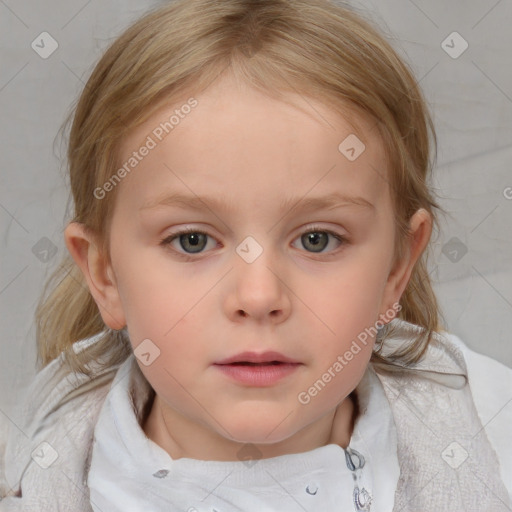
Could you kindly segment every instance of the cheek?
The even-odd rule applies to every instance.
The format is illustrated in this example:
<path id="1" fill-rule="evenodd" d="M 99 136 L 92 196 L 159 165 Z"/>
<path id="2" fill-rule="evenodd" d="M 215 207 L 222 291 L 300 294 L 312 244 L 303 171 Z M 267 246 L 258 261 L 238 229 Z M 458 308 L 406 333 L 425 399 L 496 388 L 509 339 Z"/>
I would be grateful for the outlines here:
<path id="1" fill-rule="evenodd" d="M 350 261 L 348 259 L 338 266 L 334 267 L 324 277 L 321 288 L 317 287 L 318 293 L 309 292 L 304 296 L 310 298 L 307 302 L 313 312 L 325 321 L 327 327 L 336 332 L 346 332 L 358 327 L 362 328 L 377 320 L 380 306 L 387 278 L 386 268 L 381 263 L 370 258 L 354 256 Z M 304 283 L 304 290 L 311 289 L 311 282 L 307 279 Z"/>
<path id="2" fill-rule="evenodd" d="M 164 315 L 164 321 L 153 312 L 154 321 L 148 316 L 141 316 L 140 321 L 135 320 L 132 327 L 128 328 L 130 339 L 141 370 L 155 391 L 161 396 L 175 400 L 190 400 L 190 394 L 186 391 L 192 392 L 198 381 L 196 376 L 210 363 L 210 358 L 206 349 L 206 345 L 197 339 L 196 328 L 183 320 L 184 313 L 179 317 L 174 318 L 175 315 Z M 144 364 L 143 352 L 149 352 L 151 359 L 148 365 Z"/>
<path id="3" fill-rule="evenodd" d="M 319 378 L 332 379 L 329 387 L 333 393 L 349 393 L 353 388 L 352 383 L 357 383 L 362 376 L 370 358 L 374 344 L 375 332 L 375 323 L 378 319 L 387 274 L 385 264 L 369 251 L 348 257 L 343 263 L 329 271 L 329 278 L 322 279 L 323 285 L 318 293 L 305 295 L 310 299 L 303 301 L 309 306 L 304 312 L 304 317 L 312 320 L 303 324 L 310 340 L 315 340 L 316 349 L 315 353 L 319 360 L 316 370 Z M 303 283 L 303 290 L 311 289 L 311 281 Z M 336 377 L 324 374 L 328 368 Z M 342 356 L 342 360 L 338 361 L 338 356 Z"/>
<path id="4" fill-rule="evenodd" d="M 196 296 L 201 290 L 195 290 L 191 280 L 184 280 L 183 276 L 160 262 L 149 259 L 147 254 L 138 255 L 133 251 L 131 257 L 125 257 L 120 260 L 116 274 L 119 296 L 127 321 L 127 326 L 134 331 L 133 341 L 141 340 L 152 335 L 160 338 L 169 331 L 187 312 L 191 305 L 198 301 Z"/>

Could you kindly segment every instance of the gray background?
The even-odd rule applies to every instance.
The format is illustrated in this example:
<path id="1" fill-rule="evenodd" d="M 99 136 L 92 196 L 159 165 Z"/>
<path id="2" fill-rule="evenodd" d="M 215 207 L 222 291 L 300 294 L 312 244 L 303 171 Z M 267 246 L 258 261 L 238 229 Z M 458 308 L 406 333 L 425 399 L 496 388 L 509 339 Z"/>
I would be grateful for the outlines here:
<path id="1" fill-rule="evenodd" d="M 432 275 L 450 332 L 460 337 L 467 345 L 512 367 L 512 230 L 512 126 L 512 1 L 443 1 L 382 0 L 352 3 L 358 8 L 369 12 L 412 66 L 431 106 L 439 139 L 435 184 L 442 205 L 451 213 L 433 250 Z M 13 418 L 13 407 L 36 372 L 34 309 L 46 279 L 66 250 L 62 234 L 68 215 L 66 211 L 68 195 L 65 174 L 65 148 L 54 144 L 59 128 L 105 47 L 129 24 L 157 2 L 129 0 L 48 0 L 43 2 L 0 0 L 0 105 L 3 118 L 0 127 L 1 154 L 0 225 L 1 236 L 0 315 L 0 425 L 8 417 Z M 30 46 L 45 30 L 58 42 L 58 49 L 44 60 Z M 464 40 L 447 36 L 456 30 L 469 46 L 457 59 Z M 56 254 L 41 252 L 53 246 Z"/>

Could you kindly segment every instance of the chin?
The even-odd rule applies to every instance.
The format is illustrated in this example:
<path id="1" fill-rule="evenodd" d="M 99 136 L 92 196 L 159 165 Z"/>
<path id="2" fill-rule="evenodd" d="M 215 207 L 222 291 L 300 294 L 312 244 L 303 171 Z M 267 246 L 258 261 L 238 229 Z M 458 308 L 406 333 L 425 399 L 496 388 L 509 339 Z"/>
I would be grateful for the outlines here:
<path id="1" fill-rule="evenodd" d="M 288 421 L 290 417 L 284 422 L 282 415 L 276 418 L 262 415 L 258 420 L 248 421 L 238 421 L 232 424 L 226 423 L 225 426 L 230 435 L 228 438 L 238 443 L 260 445 L 269 445 L 279 443 L 291 437 L 297 430 L 297 426 L 291 431 Z M 226 431 L 220 431 L 221 434 L 226 437 Z"/>

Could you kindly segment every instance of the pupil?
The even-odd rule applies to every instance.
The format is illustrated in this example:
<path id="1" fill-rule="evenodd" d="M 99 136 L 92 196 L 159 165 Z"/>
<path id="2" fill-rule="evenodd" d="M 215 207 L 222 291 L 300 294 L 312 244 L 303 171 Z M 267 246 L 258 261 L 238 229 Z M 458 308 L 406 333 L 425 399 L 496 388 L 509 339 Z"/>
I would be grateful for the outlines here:
<path id="1" fill-rule="evenodd" d="M 189 235 L 189 236 L 192 240 L 191 244 L 193 245 L 197 245 L 198 243 L 198 239 L 197 235 L 193 234 Z"/>
<path id="2" fill-rule="evenodd" d="M 190 234 L 181 235 L 180 239 L 182 246 L 185 250 L 189 250 L 191 252 L 197 252 L 201 251 L 203 247 L 201 247 L 201 242 L 204 242 L 205 236 L 204 234 L 196 233 L 188 233 Z"/>
<path id="3" fill-rule="evenodd" d="M 327 241 L 327 236 L 325 233 L 315 232 L 311 232 L 306 235 L 306 242 L 312 246 L 311 248 L 314 249 L 314 252 L 321 252 L 325 248 Z"/>

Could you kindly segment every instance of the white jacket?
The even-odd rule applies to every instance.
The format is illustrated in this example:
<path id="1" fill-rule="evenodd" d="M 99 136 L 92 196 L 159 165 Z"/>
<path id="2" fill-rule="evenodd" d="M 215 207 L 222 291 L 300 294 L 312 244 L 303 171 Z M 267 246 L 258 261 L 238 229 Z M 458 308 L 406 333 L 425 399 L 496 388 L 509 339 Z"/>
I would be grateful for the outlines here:
<path id="1" fill-rule="evenodd" d="M 396 456 L 399 466 L 394 496 L 393 511 L 503 511 L 512 509 L 512 369 L 470 350 L 453 334 L 436 335 L 422 361 L 410 369 L 396 374 L 376 373 L 389 404 L 397 433 Z M 114 395 L 113 379 L 129 368 L 135 373 L 138 367 L 132 355 L 121 367 L 96 372 L 92 379 L 82 375 L 66 374 L 62 356 L 55 360 L 39 373 L 29 389 L 20 416 L 26 419 L 23 425 L 12 427 L 0 468 L 0 511 L 53 512 L 59 510 L 78 512 L 93 512 L 90 501 L 88 481 L 95 431 L 100 413 L 104 416 Z M 410 341 L 417 332 L 417 326 L 395 319 L 399 334 L 385 342 L 387 352 Z M 166 510 L 186 511 L 177 498 Z M 97 336 L 74 344 L 77 351 L 101 336 Z M 363 411 L 369 396 L 357 388 Z M 141 394 L 135 401 L 147 396 L 149 385 L 147 389 L 138 385 Z M 133 493 L 136 498 L 140 493 L 133 480 Z M 129 510 L 149 510 L 135 505 Z M 374 372 L 370 364 L 365 377 Z M 241 507 L 228 510 L 254 510 Z M 113 508 L 101 509 L 110 512 Z"/>

